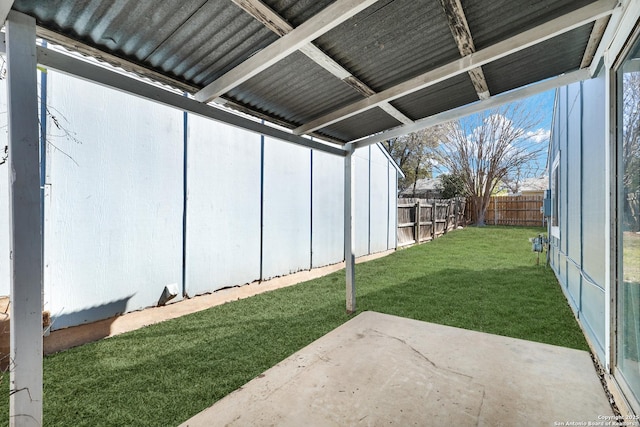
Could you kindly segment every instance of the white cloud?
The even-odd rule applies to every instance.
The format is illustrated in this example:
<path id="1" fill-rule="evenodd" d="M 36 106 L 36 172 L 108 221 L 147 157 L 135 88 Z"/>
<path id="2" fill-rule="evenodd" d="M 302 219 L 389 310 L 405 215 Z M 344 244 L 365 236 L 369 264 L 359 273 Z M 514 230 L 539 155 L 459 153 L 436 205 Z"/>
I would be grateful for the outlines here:
<path id="1" fill-rule="evenodd" d="M 534 131 L 528 131 L 525 135 L 526 138 L 531 140 L 536 143 L 540 143 L 549 141 L 550 135 L 550 130 L 541 128 Z"/>

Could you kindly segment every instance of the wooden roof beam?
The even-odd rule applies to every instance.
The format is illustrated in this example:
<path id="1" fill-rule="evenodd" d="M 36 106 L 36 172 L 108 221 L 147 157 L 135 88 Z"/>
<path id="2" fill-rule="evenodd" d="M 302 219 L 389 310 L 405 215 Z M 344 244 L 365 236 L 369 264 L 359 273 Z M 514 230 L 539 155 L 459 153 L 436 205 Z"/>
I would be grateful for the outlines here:
<path id="1" fill-rule="evenodd" d="M 588 42 L 587 46 L 584 53 L 580 68 L 590 67 L 597 49 L 602 39 L 610 19 L 610 16 L 606 16 L 595 21 L 594 26 L 591 32 Z"/>
<path id="2" fill-rule="evenodd" d="M 294 134 L 307 134 L 358 114 L 409 94 L 431 86 L 481 66 L 497 60 L 535 45 L 604 17 L 612 14 L 617 4 L 617 0 L 599 0 L 586 6 L 544 23 L 505 40 L 417 76 L 360 101 L 353 103 L 323 116 L 295 129 Z"/>
<path id="3" fill-rule="evenodd" d="M 297 50 L 329 31 L 376 2 L 378 0 L 338 0 L 270 45 L 255 54 L 195 94 L 195 99 L 201 102 L 208 102 L 218 97 L 270 67 Z"/>
<path id="4" fill-rule="evenodd" d="M 461 4 L 460 0 L 440 0 L 442 6 L 446 16 L 450 29 L 458 47 L 460 53 L 462 57 L 468 56 L 476 51 L 475 46 L 468 23 Z M 468 71 L 469 76 L 480 100 L 487 99 L 490 97 L 490 92 L 481 66 Z"/>
<path id="5" fill-rule="evenodd" d="M 360 80 L 339 64 L 332 58 L 312 43 L 309 43 L 300 47 L 299 51 L 306 55 L 310 59 L 366 97 L 370 97 L 376 93 L 373 89 Z M 283 18 L 260 0 L 231 0 L 237 5 L 276 34 L 283 36 L 289 33 L 295 29 Z M 413 123 L 413 121 L 387 102 L 382 109 L 402 123 L 407 124 Z"/>

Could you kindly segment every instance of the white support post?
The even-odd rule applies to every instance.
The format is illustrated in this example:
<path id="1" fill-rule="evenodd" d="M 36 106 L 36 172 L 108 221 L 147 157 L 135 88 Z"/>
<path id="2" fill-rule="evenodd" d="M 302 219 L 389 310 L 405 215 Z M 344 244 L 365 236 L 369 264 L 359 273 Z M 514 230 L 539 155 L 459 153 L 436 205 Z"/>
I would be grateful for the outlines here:
<path id="1" fill-rule="evenodd" d="M 344 242 L 346 281 L 346 311 L 350 314 L 356 312 L 355 266 L 355 213 L 354 215 L 355 205 L 354 201 L 355 191 L 354 167 L 353 158 L 353 146 L 348 143 L 344 148 L 348 150 L 345 159 L 344 188 Z"/>
<path id="2" fill-rule="evenodd" d="M 43 349 L 42 332 L 42 288 L 43 280 L 40 179 L 36 52 L 36 24 L 34 18 L 10 11 L 6 24 L 7 85 L 8 99 L 9 163 L 9 206 L 11 265 L 10 388 L 10 426 L 42 426 L 42 381 L 43 377 L 42 360 Z"/>

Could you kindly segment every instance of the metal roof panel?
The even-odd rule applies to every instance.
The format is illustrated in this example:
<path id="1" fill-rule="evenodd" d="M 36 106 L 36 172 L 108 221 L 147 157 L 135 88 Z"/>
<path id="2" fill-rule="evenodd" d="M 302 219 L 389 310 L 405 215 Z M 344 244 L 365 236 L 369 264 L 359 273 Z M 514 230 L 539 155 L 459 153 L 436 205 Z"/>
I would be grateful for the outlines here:
<path id="1" fill-rule="evenodd" d="M 442 63 L 460 58 L 459 52 L 447 23 L 441 6 L 437 0 L 381 0 L 336 28 L 317 39 L 317 45 L 358 78 L 376 91 L 380 91 L 436 67 Z"/>
<path id="2" fill-rule="evenodd" d="M 392 105 L 407 115 L 413 120 L 417 120 L 426 117 L 470 103 L 478 101 L 478 96 L 472 83 L 467 73 L 464 73 L 455 77 L 411 94 L 391 102 Z"/>
<path id="3" fill-rule="evenodd" d="M 473 38 L 475 47 L 479 50 L 503 40 L 513 35 L 530 29 L 544 22 L 558 17 L 592 3 L 597 0 L 546 0 L 524 1 L 502 0 L 462 0 L 463 9 Z"/>
<path id="4" fill-rule="evenodd" d="M 331 138 L 346 142 L 389 129 L 400 125 L 401 123 L 390 116 L 380 108 L 374 108 L 319 130 L 317 133 L 329 136 Z"/>
<path id="5" fill-rule="evenodd" d="M 44 3 L 37 0 L 17 0 L 14 4 L 14 9 L 35 16 L 38 24 L 69 37 L 80 40 L 88 45 L 111 53 L 152 69 L 166 73 L 186 82 L 198 85 L 205 85 L 243 61 L 254 53 L 275 41 L 278 37 L 230 1 L 185 0 L 180 2 L 160 2 L 119 0 L 106 2 L 99 0 L 58 0 Z"/>
<path id="6" fill-rule="evenodd" d="M 257 110 L 276 117 L 289 123 L 293 126 L 298 126 L 314 118 L 340 107 L 362 99 L 362 95 L 351 87 L 325 70 L 302 53 L 296 52 L 229 92 L 228 97 L 235 102 L 251 107 Z M 310 81 L 315 83 L 310 86 Z"/>
<path id="7" fill-rule="evenodd" d="M 277 35 L 230 0 L 184 0 L 180 1 L 126 0 L 14 0 L 12 8 L 36 18 L 40 32 L 56 42 L 136 73 L 192 92 L 207 85 L 279 39 Z M 460 54 L 439 0 L 380 0 L 317 38 L 314 43 L 355 77 L 376 93 L 461 58 Z M 361 99 L 362 94 L 297 51 L 235 87 L 224 94 L 241 111 L 285 125 L 298 127 Z M 578 68 L 593 25 L 586 26 L 482 66 L 492 95 Z M 476 49 L 482 49 L 598 0 L 461 0 Z M 392 101 L 392 105 L 412 119 L 419 119 L 478 100 L 466 73 Z M 324 135 L 346 141 L 398 126 L 399 122 L 378 107 L 320 129 Z M 261 0 L 295 29 L 337 0 Z"/>
<path id="8" fill-rule="evenodd" d="M 335 2 L 335 0 L 264 0 L 263 2 L 288 22 L 295 28 L 331 4 Z"/>
<path id="9" fill-rule="evenodd" d="M 580 66 L 584 52 L 584 48 L 589 38 L 593 23 L 591 23 L 566 33 L 483 66 L 484 74 L 492 94 L 497 94 L 538 81 L 571 71 L 577 70 Z"/>

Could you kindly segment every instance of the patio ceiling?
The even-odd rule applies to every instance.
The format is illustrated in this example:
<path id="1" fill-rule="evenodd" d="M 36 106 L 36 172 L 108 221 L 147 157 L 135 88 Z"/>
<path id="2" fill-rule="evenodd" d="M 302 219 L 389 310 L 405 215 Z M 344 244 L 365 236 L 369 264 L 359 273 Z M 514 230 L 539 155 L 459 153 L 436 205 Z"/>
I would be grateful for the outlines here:
<path id="1" fill-rule="evenodd" d="M 100 0 L 1 0 L 0 12 L 5 16 L 9 8 L 35 18 L 39 37 L 191 94 L 201 103 L 214 102 L 288 128 L 296 135 L 310 135 L 322 140 L 344 144 L 376 135 L 373 142 L 435 123 L 433 118 L 466 105 L 490 106 L 494 97 L 525 86 L 582 69 L 589 69 L 610 17 L 619 3 L 615 0 L 335 0 L 184 0 L 180 1 L 122 0 L 105 2 Z M 586 73 L 573 74 L 584 79 Z"/>

